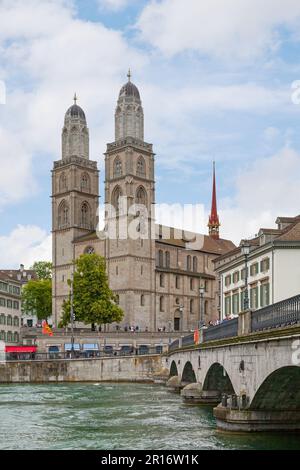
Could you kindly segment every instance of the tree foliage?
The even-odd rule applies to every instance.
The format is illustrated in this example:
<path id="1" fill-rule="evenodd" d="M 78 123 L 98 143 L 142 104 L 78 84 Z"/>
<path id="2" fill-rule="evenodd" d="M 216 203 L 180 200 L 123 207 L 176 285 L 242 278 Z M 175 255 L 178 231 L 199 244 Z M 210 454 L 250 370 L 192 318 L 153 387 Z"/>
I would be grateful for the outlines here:
<path id="1" fill-rule="evenodd" d="M 86 324 L 98 324 L 98 325 L 121 321 L 124 315 L 122 310 L 117 304 L 117 299 L 114 293 L 109 287 L 106 272 L 106 266 L 104 258 L 96 254 L 83 254 L 75 261 L 74 283 L 73 288 L 74 292 L 73 301 L 74 312 L 76 321 L 80 321 Z M 63 307 L 63 317 L 60 326 L 67 326 L 70 322 L 70 315 L 71 305 L 70 300 L 64 302 Z"/>
<path id="2" fill-rule="evenodd" d="M 36 273 L 38 279 L 51 279 L 52 277 L 52 263 L 47 261 L 38 261 L 37 263 L 36 261 L 30 269 L 34 270 Z"/>
<path id="3" fill-rule="evenodd" d="M 39 320 L 47 319 L 52 313 L 52 283 L 51 279 L 38 279 L 36 280 L 31 280 L 23 287 L 22 292 L 22 309 L 25 314 L 30 315 L 36 315 Z"/>

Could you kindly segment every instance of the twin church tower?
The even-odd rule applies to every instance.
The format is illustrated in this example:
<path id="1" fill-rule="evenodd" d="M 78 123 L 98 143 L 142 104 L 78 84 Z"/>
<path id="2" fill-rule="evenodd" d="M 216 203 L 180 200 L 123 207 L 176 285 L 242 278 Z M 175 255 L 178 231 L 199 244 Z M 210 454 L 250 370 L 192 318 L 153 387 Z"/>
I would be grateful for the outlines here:
<path id="1" fill-rule="evenodd" d="M 120 197 L 126 197 L 128 208 L 134 204 L 141 204 L 147 208 L 149 216 L 146 236 L 122 239 L 118 237 L 102 239 L 97 236 L 99 193 L 99 173 L 96 162 L 89 159 L 89 132 L 84 111 L 78 106 L 76 94 L 73 105 L 66 112 L 62 135 L 62 158 L 54 163 L 52 176 L 53 281 L 53 324 L 58 325 L 62 312 L 62 304 L 69 294 L 68 280 L 71 276 L 73 261 L 83 253 L 98 253 L 106 258 L 109 283 L 126 315 L 120 327 L 133 325 L 148 331 L 155 331 L 159 328 L 170 330 L 186 330 L 197 326 L 199 307 L 199 288 L 201 283 L 205 284 L 207 294 L 205 302 L 207 318 L 211 318 L 216 310 L 215 288 L 211 261 L 218 254 L 223 254 L 232 244 L 219 238 L 219 222 L 216 209 L 215 182 L 213 201 L 214 208 L 210 220 L 210 236 L 204 236 L 203 249 L 195 251 L 188 249 L 184 240 L 176 240 L 171 234 L 168 239 L 151 237 L 151 208 L 155 201 L 154 155 L 152 145 L 144 141 L 144 114 L 138 88 L 133 84 L 129 71 L 127 83 L 121 88 L 115 113 L 115 141 L 107 145 L 105 156 L 105 203 L 114 206 L 118 215 Z M 130 221 L 135 215 L 120 215 Z"/>

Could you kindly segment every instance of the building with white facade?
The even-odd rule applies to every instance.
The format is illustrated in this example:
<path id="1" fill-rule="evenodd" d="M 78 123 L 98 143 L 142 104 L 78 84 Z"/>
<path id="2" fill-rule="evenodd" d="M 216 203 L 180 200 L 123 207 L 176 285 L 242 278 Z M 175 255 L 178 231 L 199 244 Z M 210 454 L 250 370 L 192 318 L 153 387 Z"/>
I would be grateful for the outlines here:
<path id="1" fill-rule="evenodd" d="M 20 282 L 10 278 L 7 274 L 0 272 L 0 340 L 3 341 L 7 344 L 18 344 L 20 340 L 21 313 L 21 284 Z"/>
<path id="2" fill-rule="evenodd" d="M 261 229 L 256 237 L 248 241 L 250 246 L 250 251 L 247 257 L 247 285 L 250 310 L 256 310 L 300 294 L 300 216 L 292 217 L 279 217 L 276 221 L 277 229 Z M 217 258 L 213 262 L 219 278 L 219 302 L 220 318 L 225 318 L 233 314 L 237 314 L 245 309 L 246 275 L 246 257 L 242 252 L 242 241 L 239 247 Z"/>

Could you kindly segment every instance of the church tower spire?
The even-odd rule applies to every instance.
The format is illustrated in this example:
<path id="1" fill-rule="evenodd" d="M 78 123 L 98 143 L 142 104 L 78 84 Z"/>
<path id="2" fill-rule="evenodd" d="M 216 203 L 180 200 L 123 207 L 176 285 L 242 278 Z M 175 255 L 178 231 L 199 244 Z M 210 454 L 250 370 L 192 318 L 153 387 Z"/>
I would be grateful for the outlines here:
<path id="1" fill-rule="evenodd" d="M 132 76 L 130 68 L 127 75 L 128 80 L 126 84 L 121 88 L 115 113 L 115 141 L 117 141 L 131 137 L 144 142 L 144 116 L 140 94 L 138 89 L 131 80 Z"/>
<path id="2" fill-rule="evenodd" d="M 220 225 L 219 218 L 217 210 L 217 205 L 216 188 L 215 167 L 215 162 L 213 162 L 213 183 L 212 198 L 211 213 L 209 219 L 208 228 L 209 226 L 209 235 L 210 237 L 215 239 L 219 239 L 219 229 Z"/>

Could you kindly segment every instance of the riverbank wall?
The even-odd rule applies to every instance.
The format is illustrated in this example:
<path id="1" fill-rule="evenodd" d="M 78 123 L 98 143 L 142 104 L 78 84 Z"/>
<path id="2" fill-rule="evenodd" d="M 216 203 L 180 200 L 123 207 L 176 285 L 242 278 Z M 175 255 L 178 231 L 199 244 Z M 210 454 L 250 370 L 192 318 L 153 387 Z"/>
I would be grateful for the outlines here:
<path id="1" fill-rule="evenodd" d="M 147 382 L 153 381 L 153 377 L 161 370 L 162 366 L 161 355 L 146 355 L 144 356 L 106 357 L 102 358 L 80 359 L 72 359 L 40 361 L 36 360 L 28 361 L 13 361 L 4 363 L 0 363 L 0 383 L 38 383 L 61 382 Z"/>

